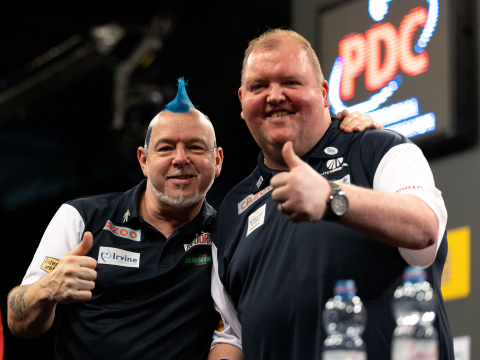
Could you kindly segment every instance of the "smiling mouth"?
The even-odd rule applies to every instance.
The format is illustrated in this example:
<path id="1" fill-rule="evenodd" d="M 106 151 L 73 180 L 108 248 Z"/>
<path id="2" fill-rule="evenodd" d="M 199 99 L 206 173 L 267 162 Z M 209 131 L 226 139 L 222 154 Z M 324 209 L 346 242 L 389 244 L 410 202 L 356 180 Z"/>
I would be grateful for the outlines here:
<path id="1" fill-rule="evenodd" d="M 290 115 L 288 114 L 292 114 L 291 112 L 287 111 L 274 111 L 276 112 L 272 112 L 266 116 L 268 117 L 275 118 Z"/>
<path id="2" fill-rule="evenodd" d="M 167 176 L 168 179 L 187 179 L 195 177 L 194 175 L 182 175 L 178 176 Z"/>

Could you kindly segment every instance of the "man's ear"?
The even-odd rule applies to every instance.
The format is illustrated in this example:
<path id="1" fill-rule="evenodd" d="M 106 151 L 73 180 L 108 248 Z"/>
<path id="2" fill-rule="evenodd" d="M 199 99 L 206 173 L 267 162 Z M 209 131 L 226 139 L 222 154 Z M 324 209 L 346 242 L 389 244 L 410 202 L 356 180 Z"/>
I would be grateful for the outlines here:
<path id="1" fill-rule="evenodd" d="M 215 162 L 216 160 L 215 167 L 215 178 L 219 176 L 221 171 L 224 157 L 223 153 L 223 149 L 220 147 L 219 146 L 216 150 L 216 157 Z"/>
<path id="2" fill-rule="evenodd" d="M 328 96 L 329 91 L 329 87 L 328 83 L 324 78 L 322 85 L 322 92 L 324 99 L 325 107 L 330 107 L 330 102 Z"/>
<path id="3" fill-rule="evenodd" d="M 243 104 L 242 100 L 243 102 L 242 93 L 242 88 L 241 86 L 238 90 L 238 96 L 240 101 L 242 105 L 242 108 L 241 117 L 244 121 L 245 119 L 243 112 Z"/>
<path id="4" fill-rule="evenodd" d="M 147 161 L 145 149 L 143 147 L 139 147 L 137 151 L 137 158 L 141 167 L 143 173 L 145 177 L 148 177 L 147 166 Z"/>

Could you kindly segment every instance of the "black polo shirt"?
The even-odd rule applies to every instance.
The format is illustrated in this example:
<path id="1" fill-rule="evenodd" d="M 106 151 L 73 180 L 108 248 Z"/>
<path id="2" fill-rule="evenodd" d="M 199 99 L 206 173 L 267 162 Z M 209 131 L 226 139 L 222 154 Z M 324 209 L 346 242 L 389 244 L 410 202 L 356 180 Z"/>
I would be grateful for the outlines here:
<path id="1" fill-rule="evenodd" d="M 402 275 L 407 264 L 397 248 L 381 243 L 336 223 L 321 221 L 313 223 L 293 223 L 277 211 L 277 204 L 271 197 L 270 179 L 277 173 L 265 166 L 263 153 L 259 154 L 257 166 L 251 175 L 234 188 L 227 196 L 221 206 L 212 238 L 218 251 L 218 276 L 237 312 L 241 327 L 242 346 L 246 359 L 320 359 L 326 334 L 322 320 L 322 312 L 327 301 L 332 296 L 335 282 L 342 279 L 353 279 L 367 311 L 368 322 L 363 337 L 367 347 L 369 360 L 384 360 L 390 358 L 390 346 L 395 323 L 391 308 L 394 290 L 402 283 Z M 323 138 L 303 159 L 327 179 L 373 188 L 375 173 L 386 153 L 397 146 L 415 146 L 408 140 L 395 132 L 370 130 L 360 133 L 345 134 L 338 129 L 339 121 L 335 119 Z M 453 346 L 451 333 L 441 293 L 441 276 L 446 258 L 448 245 L 444 236 L 433 265 L 426 269 L 437 298 L 435 327 L 439 330 L 440 359 L 453 359 Z"/>
<path id="2" fill-rule="evenodd" d="M 205 202 L 194 220 L 173 232 L 168 239 L 139 216 L 139 199 L 145 190 L 146 180 L 125 193 L 115 193 L 76 199 L 68 202 L 61 207 L 49 226 L 23 282 L 31 283 L 52 269 L 48 268 L 66 253 L 65 244 L 79 243 L 85 230 L 93 233 L 93 247 L 86 255 L 97 260 L 95 287 L 92 298 L 88 301 L 56 306 L 58 320 L 55 349 L 55 359 L 169 359 L 207 359 L 212 335 L 218 321 L 218 314 L 214 309 L 210 293 L 211 261 L 211 240 L 210 235 L 216 211 Z"/>

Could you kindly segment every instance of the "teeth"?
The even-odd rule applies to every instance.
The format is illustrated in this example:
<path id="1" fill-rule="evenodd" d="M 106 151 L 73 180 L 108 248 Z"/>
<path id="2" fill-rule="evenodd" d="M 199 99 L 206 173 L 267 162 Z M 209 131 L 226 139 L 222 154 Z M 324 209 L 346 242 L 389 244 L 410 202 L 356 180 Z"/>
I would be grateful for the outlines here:
<path id="1" fill-rule="evenodd" d="M 290 113 L 286 111 L 279 111 L 281 112 L 276 112 L 270 115 L 270 117 L 274 118 L 288 115 Z"/>

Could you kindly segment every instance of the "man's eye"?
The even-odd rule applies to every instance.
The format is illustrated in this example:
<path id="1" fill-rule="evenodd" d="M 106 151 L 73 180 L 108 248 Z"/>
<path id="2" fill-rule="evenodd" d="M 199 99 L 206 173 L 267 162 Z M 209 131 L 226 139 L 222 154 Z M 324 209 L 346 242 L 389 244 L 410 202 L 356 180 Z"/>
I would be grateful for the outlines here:
<path id="1" fill-rule="evenodd" d="M 264 85 L 259 84 L 255 84 L 257 85 L 253 85 L 251 88 L 251 91 L 253 91 L 261 89 L 263 86 Z"/>
<path id="2" fill-rule="evenodd" d="M 158 148 L 157 152 L 158 151 L 159 152 L 166 152 L 173 151 L 173 148 L 171 147 L 166 146 Z"/>
<path id="3" fill-rule="evenodd" d="M 190 146 L 189 150 L 194 153 L 196 154 L 200 154 L 205 152 L 207 150 L 204 147 L 200 146 Z"/>

